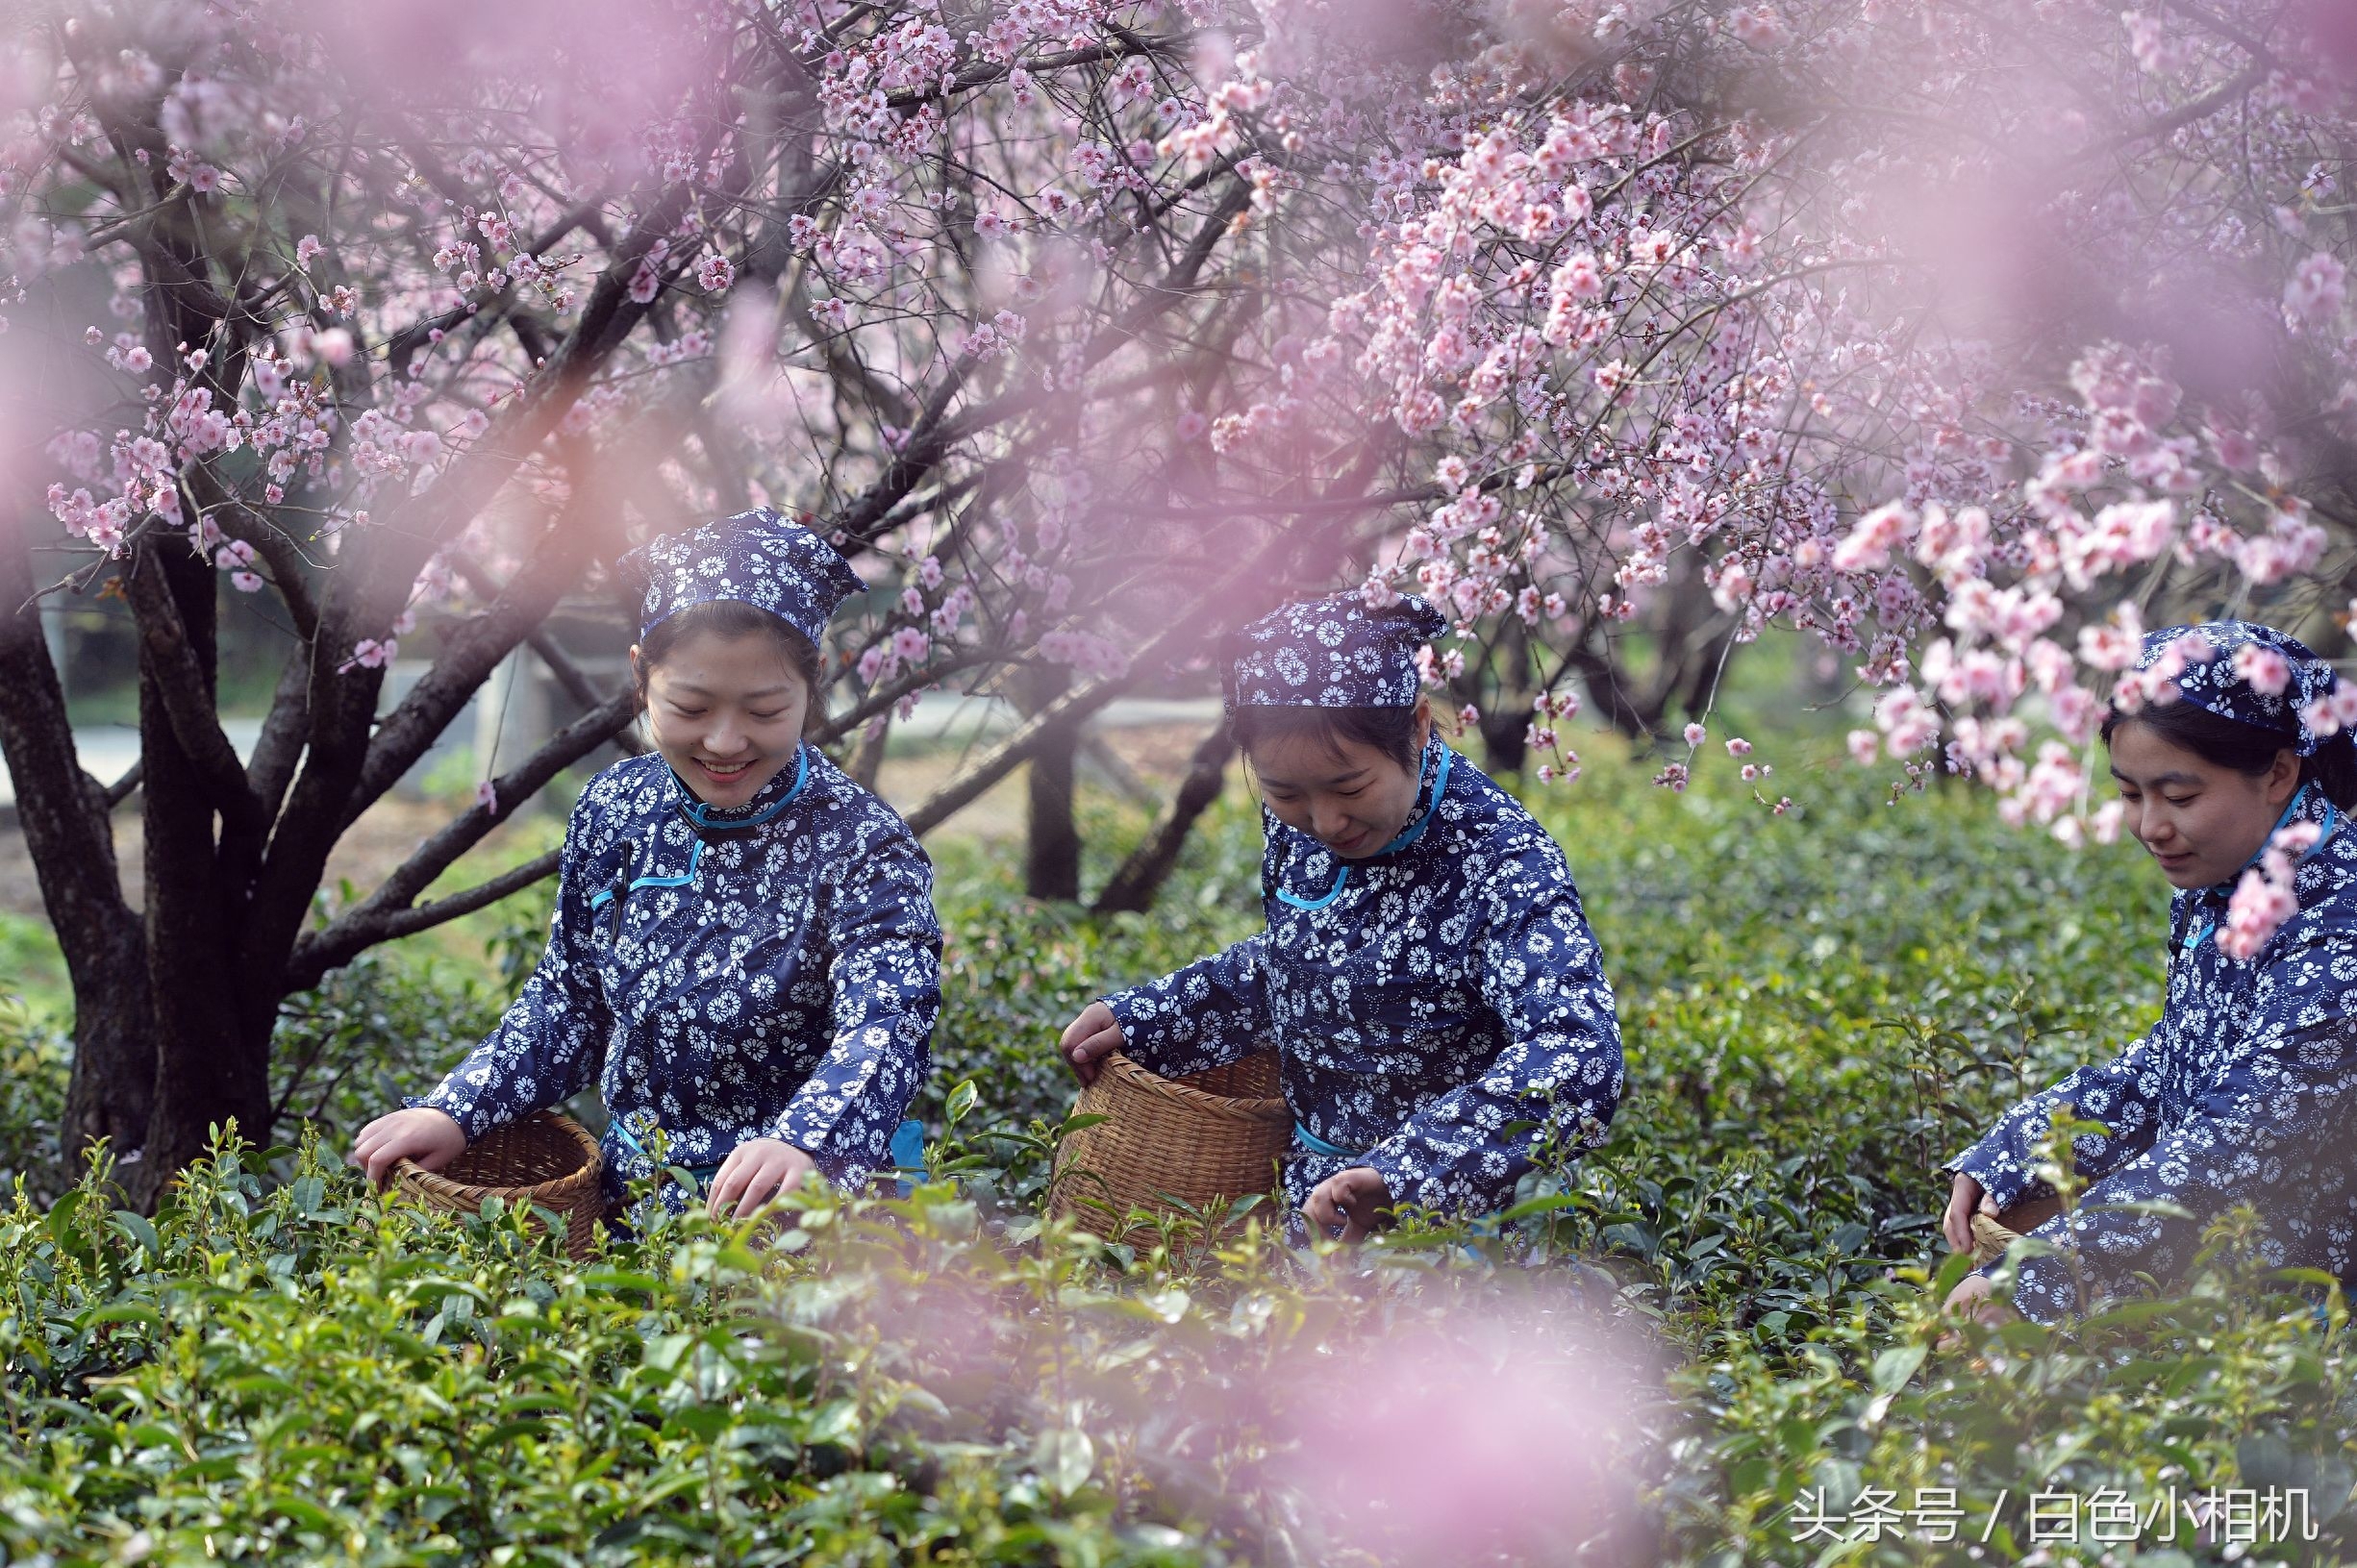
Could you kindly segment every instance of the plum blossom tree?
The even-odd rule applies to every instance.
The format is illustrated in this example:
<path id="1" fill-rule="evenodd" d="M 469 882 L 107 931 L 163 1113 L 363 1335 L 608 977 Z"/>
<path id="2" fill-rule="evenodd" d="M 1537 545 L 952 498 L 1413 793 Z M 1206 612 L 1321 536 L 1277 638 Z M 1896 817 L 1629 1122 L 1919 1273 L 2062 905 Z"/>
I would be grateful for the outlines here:
<path id="1" fill-rule="evenodd" d="M 2228 610 L 2269 616 L 2333 648 L 2348 618 L 2357 503 L 2357 346 L 2345 306 L 2357 27 L 2346 8 L 2282 0 L 2117 10 L 2052 0 L 1967 7 L 1796 0 L 1777 4 L 1511 7 L 1476 46 L 1439 63 L 1415 129 L 1358 163 L 1374 246 L 1307 357 L 1345 365 L 1363 412 L 1411 438 L 1437 493 L 1393 537 L 1366 585 L 1376 600 L 1410 583 L 1448 603 L 1468 634 L 1513 619 L 1532 628 L 1533 742 L 1561 773 L 1565 672 L 1603 699 L 1615 632 L 1681 623 L 1707 699 L 1725 651 L 1776 625 L 1813 634 L 1878 695 L 1852 749 L 1919 784 L 1939 765 L 1993 784 L 2011 814 L 2072 839 L 2116 832 L 2119 811 L 2090 801 L 2088 753 L 2106 703 L 2153 700 L 2167 683 L 2128 677 L 2143 628 Z M 2309 715 L 2324 731 L 2357 720 L 2357 696 Z M 1688 585 L 1700 581 L 1716 607 L 1697 621 Z"/>
<path id="2" fill-rule="evenodd" d="M 2347 311 L 2352 25 L 2324 0 L 2173 0 L 2126 15 L 2088 0 L 1396 0 L 674 1 L 664 7 L 51 0 L 16 75 L 1 174 L 19 325 L 82 355 L 109 397 L 13 435 L 12 473 L 46 497 L 65 553 L 36 555 L 29 526 L 0 555 L 0 732 L 80 1009 L 71 1140 L 110 1135 L 160 1181 L 224 1117 L 265 1123 L 268 1034 L 280 1000 L 373 943 L 429 927 L 547 874 L 553 859 L 428 900 L 467 849 L 559 772 L 623 732 L 631 703 L 569 666 L 539 622 L 635 535 L 753 503 L 801 511 L 854 557 L 873 585 L 830 651 L 823 740 L 870 772 L 892 716 L 928 686 L 1012 693 L 1027 716 L 910 817 L 924 832 L 1034 757 L 1049 785 L 1082 718 L 1139 681 L 1202 665 L 1207 634 L 1300 586 L 1430 593 L 1459 623 L 1427 674 L 1495 746 L 1574 776 L 1567 720 L 1584 702 L 1628 733 L 1684 739 L 1665 785 L 1702 762 L 1718 672 L 1770 626 L 1808 633 L 1851 666 L 1875 716 L 1854 749 L 1918 785 L 1940 764 L 1993 784 L 2011 814 L 2072 837 L 2114 826 L 2088 797 L 2088 748 L 2104 702 L 2150 695 L 2124 674 L 2142 626 L 2232 606 L 2315 632 L 2348 596 L 2357 382 Z M 334 844 L 517 646 L 530 646 L 589 709 L 346 908 L 316 897 Z M 50 592 L 119 593 L 139 626 L 142 762 L 136 781 L 85 776 L 30 606 Z M 239 758 L 218 724 L 213 661 L 221 614 L 272 616 L 288 658 L 260 745 Z M 1104 902 L 1139 908 L 1219 778 L 1215 741 Z M 140 785 L 146 906 L 116 893 L 108 820 Z M 385 675 L 404 641 L 434 660 L 396 702 Z M 1747 779 L 1771 764 L 1720 734 Z"/>
<path id="3" fill-rule="evenodd" d="M 0 549 L 0 740 L 78 1005 L 68 1147 L 111 1137 L 146 1198 L 225 1120 L 268 1127 L 268 1045 L 279 1002 L 370 945 L 454 918 L 550 873 L 552 858 L 429 899 L 465 852 L 564 768 L 628 731 L 631 694 L 599 688 L 539 628 L 561 595 L 590 590 L 632 537 L 757 503 L 800 512 L 856 560 L 873 586 L 831 652 L 821 741 L 873 750 L 891 716 L 930 684 L 979 690 L 1058 670 L 1061 692 L 911 819 L 929 829 L 1135 681 L 1192 657 L 1213 626 L 1322 569 L 1375 473 L 1365 461 L 1216 474 L 1199 412 L 1259 361 L 1269 180 L 1253 133 L 1219 106 L 1233 48 L 1185 7 L 1029 0 L 999 8 L 684 3 L 660 8 L 270 3 L 233 7 L 64 1 L 47 8 L 17 75 L 0 191 L 11 211 L 11 315 L 103 379 L 102 398 L 25 397 L 46 417 L 11 433 L 13 480 L 48 501 L 57 545 L 21 519 Z M 340 907 L 318 898 L 328 855 L 514 650 L 529 645 L 589 711 L 497 777 L 380 884 Z M 83 772 L 36 614 L 43 594 L 119 594 L 138 627 L 141 763 L 106 784 Z M 283 634 L 285 671 L 257 745 L 241 758 L 220 726 L 215 667 L 222 616 L 262 616 Z M 109 814 L 136 794 L 144 826 L 144 907 L 118 892 Z M 404 642 L 433 653 L 424 676 L 393 701 L 386 675 Z"/>

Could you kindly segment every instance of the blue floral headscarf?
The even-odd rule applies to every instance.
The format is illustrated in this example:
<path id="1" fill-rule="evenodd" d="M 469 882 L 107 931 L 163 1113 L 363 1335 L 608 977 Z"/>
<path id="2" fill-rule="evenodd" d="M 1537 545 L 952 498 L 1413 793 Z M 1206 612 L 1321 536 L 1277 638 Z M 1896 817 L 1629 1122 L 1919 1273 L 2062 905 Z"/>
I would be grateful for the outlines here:
<path id="1" fill-rule="evenodd" d="M 1249 707 L 1410 708 L 1421 692 L 1417 652 L 1446 629 L 1446 617 L 1419 596 L 1404 595 L 1386 608 L 1370 609 L 1360 594 L 1344 594 L 1288 606 L 1233 635 L 1223 693 L 1227 712 Z"/>
<path id="2" fill-rule="evenodd" d="M 2314 754 L 2323 739 L 2301 720 L 2301 711 L 2334 692 L 2337 672 L 2298 640 L 2270 627 L 2235 619 L 2158 630 L 2145 635 L 2137 669 L 2148 672 L 2172 658 L 2180 666 L 2169 677 L 2184 699 L 2210 712 L 2282 735 L 2286 744 L 2303 758 Z"/>
<path id="3" fill-rule="evenodd" d="M 623 555 L 615 564 L 624 581 L 641 589 L 640 635 L 692 605 L 720 600 L 742 601 L 780 617 L 816 647 L 831 616 L 843 599 L 865 588 L 839 553 L 815 534 L 768 508 L 760 508 L 654 539 Z"/>

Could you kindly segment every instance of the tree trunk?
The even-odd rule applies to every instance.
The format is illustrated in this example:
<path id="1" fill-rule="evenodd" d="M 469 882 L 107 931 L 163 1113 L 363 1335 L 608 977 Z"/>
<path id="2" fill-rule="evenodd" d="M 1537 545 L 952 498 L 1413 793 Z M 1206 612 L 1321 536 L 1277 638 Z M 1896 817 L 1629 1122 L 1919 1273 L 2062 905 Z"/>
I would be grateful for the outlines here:
<path id="1" fill-rule="evenodd" d="M 122 897 L 108 805 L 102 787 L 83 771 L 76 757 L 63 691 L 41 632 L 30 560 L 22 535 L 13 528 L 0 540 L 0 742 L 14 785 L 18 815 L 47 912 L 66 965 L 75 1002 L 75 1049 L 60 1141 L 68 1180 L 77 1175 L 82 1149 L 105 1138 L 119 1156 L 142 1148 L 150 1115 L 156 1063 L 149 990 L 136 980 L 145 972 L 144 940 L 138 917 Z"/>
<path id="2" fill-rule="evenodd" d="M 863 787 L 871 791 L 875 789 L 887 750 L 893 714 L 889 709 L 861 731 L 845 770 L 851 778 Z"/>
<path id="3" fill-rule="evenodd" d="M 184 747 L 171 718 L 157 651 L 151 638 L 142 642 L 139 694 L 145 865 L 146 979 L 154 1003 L 155 1091 L 142 1160 L 129 1182 L 134 1200 L 150 1210 L 177 1170 L 206 1153 L 213 1128 L 233 1122 L 249 1142 L 267 1142 L 270 1113 L 266 1062 L 279 973 L 240 976 L 235 963 L 239 921 L 220 879 L 212 783 Z M 214 673 L 216 575 L 175 538 L 141 550 L 131 570 L 161 573 L 209 691 Z M 251 996 L 268 995 L 267 1008 L 251 1006 Z"/>
<path id="4" fill-rule="evenodd" d="M 1218 797 L 1224 785 L 1226 765 L 1235 749 L 1227 725 L 1221 723 L 1197 748 L 1177 792 L 1143 842 L 1126 859 L 1091 907 L 1092 914 L 1148 911 L 1175 864 L 1192 826 Z"/>
<path id="5" fill-rule="evenodd" d="M 1035 898 L 1075 902 L 1080 894 L 1081 842 L 1074 812 L 1078 726 L 1059 725 L 1032 754 L 1027 772 L 1026 893 Z M 1030 699 L 1026 706 L 1032 712 L 1045 707 L 1070 685 L 1068 669 L 1041 670 L 1027 684 Z"/>
<path id="6" fill-rule="evenodd" d="M 1484 745 L 1486 770 L 1493 775 L 1521 773 L 1527 762 L 1530 715 L 1528 692 L 1500 692 L 1500 703 L 1484 709 L 1478 727 Z"/>

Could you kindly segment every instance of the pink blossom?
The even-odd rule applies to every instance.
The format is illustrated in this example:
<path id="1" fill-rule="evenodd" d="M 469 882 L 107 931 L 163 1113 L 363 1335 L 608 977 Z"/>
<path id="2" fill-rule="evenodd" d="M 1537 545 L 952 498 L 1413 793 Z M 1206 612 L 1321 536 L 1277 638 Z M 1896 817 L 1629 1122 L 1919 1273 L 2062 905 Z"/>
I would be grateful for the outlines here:
<path id="1" fill-rule="evenodd" d="M 1580 301 L 1592 301 L 1600 297 L 1604 291 L 1604 283 L 1594 256 L 1587 251 L 1575 254 L 1559 266 L 1553 276 L 1551 286 L 1558 299 Z"/>
<path id="2" fill-rule="evenodd" d="M 1685 743 L 1690 747 L 1699 747 L 1706 737 L 1707 732 L 1705 726 L 1698 722 L 1689 722 L 1683 729 L 1682 734 Z"/>
<path id="3" fill-rule="evenodd" d="M 2288 661 L 2273 650 L 2252 643 L 2238 648 L 2231 662 L 2235 673 L 2263 695 L 2278 695 L 2284 690 L 2291 673 Z"/>
<path id="4" fill-rule="evenodd" d="M 324 248 L 318 236 L 314 234 L 306 234 L 297 243 L 295 254 L 297 265 L 307 267 L 313 259 L 321 254 Z"/>
<path id="5" fill-rule="evenodd" d="M 628 297 L 637 304 L 646 305 L 654 300 L 661 286 L 661 278 L 656 266 L 649 261 L 641 259 L 634 271 L 627 286 Z"/>
<path id="6" fill-rule="evenodd" d="M 2319 738 L 2328 737 L 2345 729 L 2357 730 L 2357 683 L 2344 679 L 2337 682 L 2331 693 L 2300 708 L 2298 715 L 2308 733 Z"/>
<path id="7" fill-rule="evenodd" d="M 487 779 L 476 785 L 475 798 L 478 808 L 490 814 L 497 814 L 499 808 L 497 792 L 494 781 Z"/>
<path id="8" fill-rule="evenodd" d="M 725 292 L 734 283 L 736 275 L 734 263 L 725 256 L 713 256 L 705 260 L 699 266 L 697 274 L 699 286 L 708 293 Z"/>
<path id="9" fill-rule="evenodd" d="M 1831 563 L 1836 571 L 1851 572 L 1877 571 L 1889 566 L 1892 552 L 1915 532 L 1916 520 L 1903 505 L 1892 501 L 1867 513 L 1834 551 Z"/>
<path id="10" fill-rule="evenodd" d="M 2318 831 L 2314 823 L 2297 822 L 2276 833 L 2257 863 L 2244 872 L 2230 899 L 2226 917 L 2213 938 L 2219 950 L 2238 961 L 2255 958 L 2279 928 L 2299 911 L 2294 880 L 2297 857 L 2313 844 Z"/>
<path id="11" fill-rule="evenodd" d="M 2317 252 L 2301 261 L 2285 289 L 2284 300 L 2288 311 L 2298 321 L 2313 326 L 2322 326 L 2339 314 L 2344 301 L 2345 266 L 2330 253 Z"/>
<path id="12" fill-rule="evenodd" d="M 1754 749 L 1752 743 L 1743 737 L 1738 736 L 1729 738 L 1724 744 L 1729 757 L 1740 758 L 1746 756 Z"/>

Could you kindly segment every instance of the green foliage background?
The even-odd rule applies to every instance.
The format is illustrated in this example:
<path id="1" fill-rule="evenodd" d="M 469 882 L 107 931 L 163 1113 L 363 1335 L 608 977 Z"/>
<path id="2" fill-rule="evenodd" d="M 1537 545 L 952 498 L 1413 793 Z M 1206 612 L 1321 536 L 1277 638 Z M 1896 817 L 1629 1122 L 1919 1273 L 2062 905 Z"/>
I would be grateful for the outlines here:
<path id="1" fill-rule="evenodd" d="M 1513 1224 L 1404 1232 L 1356 1253 L 1291 1254 L 1257 1221 L 1216 1246 L 1180 1230 L 1157 1246 L 1109 1249 L 1038 1218 L 1048 1152 L 1071 1091 L 1048 1046 L 1086 999 L 1246 933 L 1257 917 L 1257 825 L 1239 798 L 1219 809 L 1156 914 L 1100 922 L 1016 898 L 987 853 L 943 845 L 940 903 L 952 941 L 930 1120 L 938 1180 L 905 1202 L 801 1200 L 774 1237 L 683 1220 L 575 1268 L 513 1214 L 464 1226 L 375 1200 L 333 1163 L 350 1126 L 457 1057 L 501 1004 L 546 906 L 506 910 L 474 966 L 424 943 L 375 955 L 288 1012 L 280 1048 L 290 1147 L 229 1152 L 153 1221 L 112 1210 L 100 1172 L 59 1201 L 40 1185 L 64 1059 L 48 1004 L 0 1017 L 0 1167 L 28 1181 L 0 1224 L 0 1353 L 10 1442 L 0 1446 L 0 1542 L 13 1561 L 655 1562 L 1698 1562 L 2339 1559 L 2348 1552 L 2352 1361 L 2337 1291 L 2259 1272 L 2237 1222 L 2217 1227 L 2211 1265 L 2176 1296 L 2123 1307 L 2066 1336 L 2020 1324 L 1939 1351 L 1925 1286 L 1941 1262 L 1932 1168 L 2012 1097 L 2143 1029 L 2157 1010 L 2164 887 L 2128 849 L 2066 853 L 1960 792 L 1896 801 L 1844 772 L 1777 779 L 1806 809 L 1780 818 L 1727 780 L 1674 798 L 1614 767 L 1536 801 L 1572 858 L 1617 988 L 1632 1074 L 1610 1147 L 1570 1172 L 1534 1172 Z M 1525 1507 L 1439 1547 L 1414 1535 L 1389 1486 L 1340 1497 L 1286 1434 L 1392 1348 L 1469 1322 L 1507 1325 L 1505 1373 L 1579 1378 L 1606 1346 L 1639 1345 L 1642 1390 Z M 2134 1543 L 2033 1543 L 2025 1500 L 2038 1489 L 2124 1497 L 2140 1510 L 2219 1487 L 2307 1486 L 2319 1539 L 2244 1550 L 2154 1524 Z M 1844 1516 L 1929 1486 L 1955 1490 L 1961 1538 L 1805 1531 L 1795 1504 Z M 1109 818 L 1091 844 L 1138 831 Z"/>

